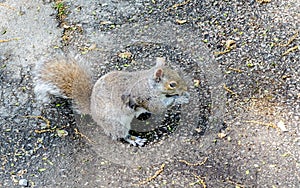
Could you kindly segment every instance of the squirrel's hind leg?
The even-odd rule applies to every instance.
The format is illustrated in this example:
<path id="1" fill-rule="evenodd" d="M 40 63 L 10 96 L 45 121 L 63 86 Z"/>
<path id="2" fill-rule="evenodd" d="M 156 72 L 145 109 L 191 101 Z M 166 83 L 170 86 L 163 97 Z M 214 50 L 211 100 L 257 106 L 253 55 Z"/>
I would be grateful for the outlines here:
<path id="1" fill-rule="evenodd" d="M 139 136 L 133 136 L 129 134 L 130 126 L 130 122 L 132 121 L 122 119 L 122 122 L 127 122 L 126 124 L 118 122 L 119 121 L 113 120 L 102 120 L 101 124 L 99 123 L 103 128 L 105 134 L 111 136 L 112 139 L 115 140 L 121 138 L 123 138 L 125 141 L 134 146 L 143 146 L 147 140 L 148 139 L 144 139 L 137 137 Z M 98 122 L 100 122 L 99 120 Z"/>

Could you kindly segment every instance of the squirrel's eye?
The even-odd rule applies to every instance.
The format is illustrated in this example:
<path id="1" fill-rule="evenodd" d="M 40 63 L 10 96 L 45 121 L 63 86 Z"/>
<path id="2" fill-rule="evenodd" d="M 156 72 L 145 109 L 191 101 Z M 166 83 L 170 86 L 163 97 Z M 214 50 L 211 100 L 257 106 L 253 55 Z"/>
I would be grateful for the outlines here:
<path id="1" fill-rule="evenodd" d="M 173 81 L 172 80 L 169 84 L 169 87 L 173 89 L 174 88 L 177 86 L 177 82 Z"/>

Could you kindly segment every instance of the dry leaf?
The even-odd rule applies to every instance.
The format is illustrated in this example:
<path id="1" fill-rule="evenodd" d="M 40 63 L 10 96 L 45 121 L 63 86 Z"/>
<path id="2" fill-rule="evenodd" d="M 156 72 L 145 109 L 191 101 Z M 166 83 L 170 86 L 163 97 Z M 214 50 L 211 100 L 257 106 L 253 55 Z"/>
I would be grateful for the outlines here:
<path id="1" fill-rule="evenodd" d="M 119 52 L 118 57 L 125 59 L 127 59 L 131 58 L 132 54 L 132 53 L 127 51 L 125 52 L 120 53 Z"/>
<path id="2" fill-rule="evenodd" d="M 227 40 L 225 44 L 226 49 L 232 49 L 236 48 L 236 41 L 232 40 Z"/>
<path id="3" fill-rule="evenodd" d="M 194 81 L 194 87 L 198 88 L 200 85 L 200 80 L 196 79 Z"/>
<path id="4" fill-rule="evenodd" d="M 226 137 L 228 135 L 222 132 L 220 133 L 218 133 L 218 137 L 221 138 L 221 139 Z"/>
<path id="5" fill-rule="evenodd" d="M 187 20 L 182 20 L 176 19 L 176 22 L 179 24 L 183 24 L 187 22 Z"/>

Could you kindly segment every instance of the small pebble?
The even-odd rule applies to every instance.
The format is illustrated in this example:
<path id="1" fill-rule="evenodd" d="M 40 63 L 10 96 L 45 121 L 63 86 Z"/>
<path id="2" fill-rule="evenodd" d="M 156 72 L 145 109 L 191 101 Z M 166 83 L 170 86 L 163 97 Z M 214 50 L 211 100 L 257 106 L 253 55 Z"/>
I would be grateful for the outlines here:
<path id="1" fill-rule="evenodd" d="M 19 185 L 24 187 L 28 187 L 28 180 L 26 179 L 20 179 L 19 181 Z"/>
<path id="2" fill-rule="evenodd" d="M 282 132 L 287 132 L 288 131 L 283 121 L 279 121 L 277 124 L 277 125 L 280 129 Z"/>

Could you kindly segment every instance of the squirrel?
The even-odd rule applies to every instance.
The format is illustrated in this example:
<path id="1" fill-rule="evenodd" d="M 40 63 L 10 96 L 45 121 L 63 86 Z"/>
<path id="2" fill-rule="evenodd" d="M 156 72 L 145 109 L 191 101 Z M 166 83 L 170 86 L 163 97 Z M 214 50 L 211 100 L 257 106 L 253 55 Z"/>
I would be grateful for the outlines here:
<path id="1" fill-rule="evenodd" d="M 180 77 L 178 73 L 167 66 L 164 58 L 158 57 L 156 60 L 156 65 L 150 69 L 132 72 L 118 71 L 113 71 L 106 74 L 101 77 L 93 85 L 91 73 L 83 66 L 74 60 L 65 58 L 49 61 L 44 63 L 40 66 L 36 67 L 35 84 L 34 91 L 38 100 L 42 100 L 45 102 L 49 100 L 49 95 L 70 99 L 73 101 L 73 106 L 79 113 L 86 114 L 90 114 L 95 122 L 102 127 L 106 135 L 110 135 L 113 140 L 122 138 L 126 141 L 135 146 L 143 146 L 147 139 L 143 139 L 129 134 L 130 126 L 133 119 L 143 113 L 161 113 L 174 104 L 181 104 L 188 103 L 189 99 L 188 87 L 184 80 Z"/>

